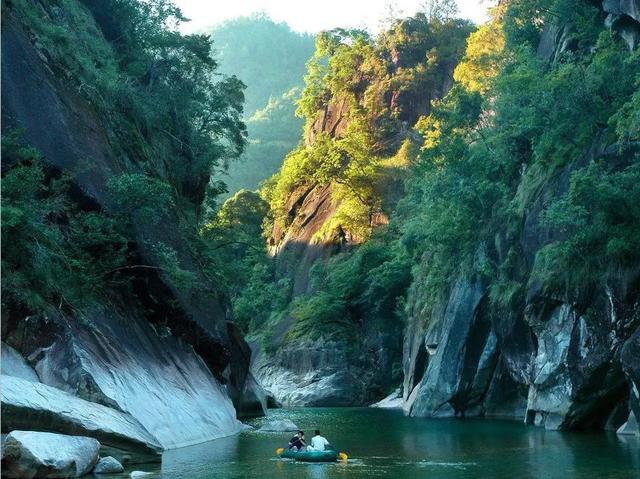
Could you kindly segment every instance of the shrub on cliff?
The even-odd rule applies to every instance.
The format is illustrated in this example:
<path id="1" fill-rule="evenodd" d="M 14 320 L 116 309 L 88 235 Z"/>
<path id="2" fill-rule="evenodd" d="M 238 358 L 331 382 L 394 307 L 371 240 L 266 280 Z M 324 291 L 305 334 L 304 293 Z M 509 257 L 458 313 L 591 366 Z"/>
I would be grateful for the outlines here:
<path id="1" fill-rule="evenodd" d="M 120 224 L 115 217 L 96 211 L 82 211 L 70 197 L 71 182 L 65 177 L 44 168 L 41 156 L 35 149 L 21 145 L 19 136 L 14 133 L 2 138 L 2 160 L 13 165 L 2 177 L 2 268 L 3 312 L 20 309 L 38 311 L 54 305 L 63 311 L 77 313 L 88 306 L 109 288 L 121 284 L 122 278 L 110 273 L 124 265 L 126 261 L 127 239 Z"/>
<path id="2" fill-rule="evenodd" d="M 423 288 L 434 299 L 462 272 L 474 271 L 492 284 L 492 299 L 508 302 L 522 292 L 524 278 L 514 277 L 515 251 L 505 251 L 501 263 L 495 263 L 491 256 L 478 262 L 478 246 L 498 244 L 497 232 L 513 239 L 522 233 L 524 219 L 534 203 L 549 192 L 544 190 L 564 171 L 571 171 L 568 191 L 543 205 L 540 223 L 551 232 L 549 243 L 538 251 L 530 281 L 540 281 L 545 288 L 575 297 L 579 289 L 605 283 L 621 269 L 636 264 L 639 258 L 637 202 L 638 158 L 629 139 L 638 137 L 633 105 L 637 104 L 638 52 L 629 52 L 625 44 L 605 26 L 597 7 L 570 0 L 550 0 L 543 9 L 538 2 L 519 0 L 496 8 L 494 21 L 470 37 L 467 52 L 456 72 L 457 84 L 420 124 L 424 137 L 423 152 L 408 184 L 408 193 L 399 207 L 399 220 L 404 226 L 403 243 L 418 256 L 429 253 L 429 266 Z M 574 26 L 562 51 L 548 62 L 537 49 L 543 26 L 559 18 Z"/>

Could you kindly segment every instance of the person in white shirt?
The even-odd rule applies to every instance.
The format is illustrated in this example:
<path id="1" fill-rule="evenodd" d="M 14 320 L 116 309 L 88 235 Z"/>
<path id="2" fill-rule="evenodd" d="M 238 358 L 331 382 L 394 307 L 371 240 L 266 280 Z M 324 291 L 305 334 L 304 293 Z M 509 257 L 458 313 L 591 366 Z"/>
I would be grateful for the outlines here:
<path id="1" fill-rule="evenodd" d="M 332 447 L 326 438 L 320 435 L 320 431 L 315 429 L 315 435 L 311 441 L 311 446 L 308 447 L 307 450 L 321 451 L 325 451 L 327 449 L 332 449 Z"/>

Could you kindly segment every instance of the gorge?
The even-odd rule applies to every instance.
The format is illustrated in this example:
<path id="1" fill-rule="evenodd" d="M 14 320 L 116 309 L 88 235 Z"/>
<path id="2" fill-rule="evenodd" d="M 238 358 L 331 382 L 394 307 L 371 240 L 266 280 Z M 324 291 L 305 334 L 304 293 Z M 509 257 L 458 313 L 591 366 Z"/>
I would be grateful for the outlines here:
<path id="1" fill-rule="evenodd" d="M 379 421 L 408 434 L 412 462 L 423 438 L 420 424 L 456 438 L 472 433 L 476 418 L 519 420 L 523 428 L 617 434 L 631 451 L 638 447 L 640 410 L 640 5 L 637 0 L 513 0 L 497 2 L 487 23 L 477 26 L 444 8 L 390 20 L 378 34 L 346 27 L 318 33 L 314 40 L 260 15 L 225 23 L 204 34 L 181 34 L 176 26 L 185 20 L 178 8 L 166 0 L 2 0 L 2 475 L 8 477 L 81 476 L 109 455 L 128 471 L 162 461 L 168 478 L 182 459 L 177 449 L 237 435 L 273 407 L 306 408 L 290 412 L 312 427 L 307 408 L 368 406 L 382 400 L 416 422 L 380 412 Z M 423 419 L 467 418 L 469 426 L 435 426 Z M 353 449 L 360 447 L 349 429 L 331 426 Z M 51 448 L 69 453 L 70 460 L 47 463 Z M 526 435 L 533 444 L 542 444 L 539 433 L 518 433 L 500 424 L 496 430 Z M 349 409 L 323 413 L 349 424 Z M 255 436 L 244 437 L 235 441 L 261 451 Z M 355 408 L 353 418 L 375 417 Z"/>

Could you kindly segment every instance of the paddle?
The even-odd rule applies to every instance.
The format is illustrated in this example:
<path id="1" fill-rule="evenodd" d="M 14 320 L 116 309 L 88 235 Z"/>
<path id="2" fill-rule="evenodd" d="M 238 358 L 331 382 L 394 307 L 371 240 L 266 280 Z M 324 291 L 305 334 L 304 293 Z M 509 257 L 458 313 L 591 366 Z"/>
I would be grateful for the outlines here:
<path id="1" fill-rule="evenodd" d="M 344 452 L 339 452 L 338 454 L 338 458 L 342 461 L 346 462 L 348 458 L 348 455 Z"/>
<path id="2" fill-rule="evenodd" d="M 275 450 L 277 456 L 280 456 L 284 450 L 284 448 L 280 447 L 281 448 L 277 448 L 276 451 Z"/>

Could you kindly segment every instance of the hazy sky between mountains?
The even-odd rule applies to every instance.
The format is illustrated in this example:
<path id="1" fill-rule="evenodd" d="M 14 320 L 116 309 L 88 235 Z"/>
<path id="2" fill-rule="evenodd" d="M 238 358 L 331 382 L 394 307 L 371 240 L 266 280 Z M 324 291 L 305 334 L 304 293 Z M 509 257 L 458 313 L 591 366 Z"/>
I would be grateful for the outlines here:
<path id="1" fill-rule="evenodd" d="M 393 5 L 396 15 L 400 17 L 412 15 L 423 8 L 424 0 L 291 0 L 173 0 L 191 21 L 183 24 L 180 29 L 183 33 L 197 32 L 231 18 L 248 15 L 255 12 L 266 12 L 274 21 L 285 21 L 296 31 L 313 33 L 337 27 L 356 28 L 365 28 L 372 32 L 378 32 L 382 19 L 388 17 L 389 5 Z M 487 18 L 487 9 L 495 2 L 491 0 L 457 0 L 461 17 L 469 19 L 476 23 L 483 23 Z"/>

